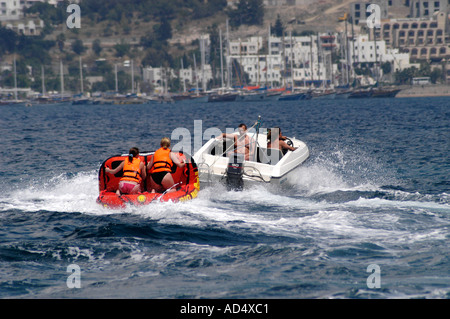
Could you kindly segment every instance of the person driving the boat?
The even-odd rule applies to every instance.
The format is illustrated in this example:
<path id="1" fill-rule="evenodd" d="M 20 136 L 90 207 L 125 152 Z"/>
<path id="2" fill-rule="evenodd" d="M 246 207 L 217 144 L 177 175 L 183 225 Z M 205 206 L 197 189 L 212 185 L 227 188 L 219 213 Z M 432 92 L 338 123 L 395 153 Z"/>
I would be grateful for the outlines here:
<path id="1" fill-rule="evenodd" d="M 139 149 L 136 147 L 134 147 L 129 150 L 129 154 L 127 159 L 122 162 L 119 166 L 114 169 L 112 169 L 105 167 L 105 173 L 115 174 L 123 169 L 123 175 L 119 182 L 119 186 L 116 192 L 119 197 L 122 194 L 136 194 L 141 192 L 141 184 L 142 180 L 146 178 L 146 172 L 144 163 L 140 160 L 139 155 Z"/>
<path id="2" fill-rule="evenodd" d="M 172 192 L 177 190 L 175 188 L 171 189 L 175 183 L 171 174 L 172 168 L 174 164 L 181 168 L 185 166 L 185 161 L 178 158 L 175 154 L 171 152 L 170 146 L 171 142 L 168 137 L 162 137 L 160 144 L 161 148 L 156 151 L 147 165 L 147 169 L 150 173 L 150 181 L 153 194 L 155 191 L 162 192 L 168 190 L 168 192 Z"/>
<path id="3" fill-rule="evenodd" d="M 243 154 L 246 161 L 248 161 L 253 154 L 254 148 L 254 140 L 247 135 L 247 127 L 243 122 L 238 126 L 239 135 L 233 134 L 222 133 L 219 138 L 228 138 L 234 140 L 234 152 L 236 153 Z"/>
<path id="4" fill-rule="evenodd" d="M 267 140 L 267 148 L 278 149 L 284 153 L 289 150 L 294 151 L 296 148 L 287 144 L 286 141 L 287 137 L 282 135 L 281 130 L 279 127 L 274 127 L 276 128 L 268 129 Z M 278 136 L 278 138 L 275 137 Z"/>

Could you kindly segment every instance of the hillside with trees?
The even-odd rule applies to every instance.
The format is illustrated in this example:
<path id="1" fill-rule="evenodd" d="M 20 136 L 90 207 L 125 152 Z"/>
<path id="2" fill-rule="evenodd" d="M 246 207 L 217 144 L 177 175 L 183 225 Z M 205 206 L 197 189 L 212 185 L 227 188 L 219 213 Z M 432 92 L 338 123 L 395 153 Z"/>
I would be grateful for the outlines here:
<path id="1" fill-rule="evenodd" d="M 241 25 L 261 25 L 264 17 L 264 8 L 261 0 L 241 0 L 235 8 L 227 8 L 227 0 L 126 0 L 82 0 L 80 4 L 81 10 L 81 29 L 67 29 L 66 20 L 69 15 L 66 11 L 69 1 L 61 2 L 56 7 L 44 2 L 37 2 L 23 12 L 26 17 L 38 17 L 44 21 L 44 27 L 40 36 L 23 36 L 5 28 L 0 28 L 0 58 L 11 63 L 13 54 L 16 55 L 18 65 L 23 67 L 18 68 L 19 86 L 29 86 L 37 91 L 41 90 L 41 71 L 44 67 L 46 86 L 47 90 L 60 91 L 59 70 L 59 62 L 63 61 L 65 68 L 65 90 L 75 92 L 80 91 L 79 70 L 79 61 L 82 57 L 84 69 L 84 76 L 103 76 L 103 82 L 95 83 L 89 90 L 114 90 L 114 64 L 121 64 L 127 60 L 133 60 L 136 66 L 163 66 L 179 69 L 182 61 L 185 67 L 193 65 L 193 56 L 200 58 L 198 38 L 200 34 L 209 34 L 211 39 L 210 63 L 216 68 L 219 64 L 219 33 L 217 25 L 229 19 L 231 27 L 237 28 Z M 181 44 L 172 42 L 173 35 L 191 30 L 192 39 Z M 0 78 L 0 86 L 8 88 L 11 84 L 11 71 L 4 71 Z M 119 73 L 119 88 L 127 89 L 126 77 L 122 69 Z"/>
<path id="2" fill-rule="evenodd" d="M 191 68 L 194 63 L 194 55 L 200 62 L 199 37 L 204 34 L 208 34 L 210 39 L 210 49 L 207 62 L 211 65 L 214 77 L 212 85 L 219 85 L 220 51 L 219 31 L 225 32 L 225 23 L 228 19 L 232 38 L 244 38 L 250 35 L 266 35 L 269 24 L 274 35 L 281 36 L 287 27 L 294 31 L 293 35 L 309 34 L 315 28 L 314 21 L 324 25 L 324 18 L 310 20 L 314 17 L 320 17 L 321 12 L 328 12 L 334 17 L 339 16 L 340 10 L 345 10 L 348 1 L 342 1 L 334 7 L 332 1 L 324 1 L 312 7 L 310 12 L 307 8 L 291 7 L 264 8 L 263 0 L 239 0 L 234 7 L 229 7 L 226 0 L 82 0 L 80 5 L 81 9 L 81 29 L 69 29 L 66 25 L 68 1 L 59 3 L 56 7 L 44 2 L 36 2 L 24 12 L 26 17 L 41 18 L 44 22 L 44 27 L 40 36 L 30 36 L 20 35 L 4 27 L 0 27 L 0 58 L 4 64 L 12 64 L 14 53 L 16 56 L 19 87 L 30 87 L 37 91 L 41 91 L 42 69 L 45 73 L 45 83 L 47 91 L 60 91 L 59 66 L 61 60 L 65 68 L 65 91 L 80 92 L 79 69 L 80 58 L 82 60 L 84 77 L 96 77 L 103 79 L 84 89 L 88 91 L 115 91 L 115 65 L 121 66 L 118 71 L 118 90 L 125 94 L 130 88 L 129 69 L 124 68 L 124 62 L 133 60 L 135 67 L 168 67 L 177 70 L 182 66 Z M 412 76 L 431 76 L 433 82 L 441 76 L 436 72 L 424 67 L 419 70 L 410 70 L 393 75 L 398 83 L 407 83 Z M 0 76 L 0 87 L 11 87 L 13 81 L 12 72 L 6 69 Z M 141 91 L 151 91 L 152 87 L 144 84 L 136 73 L 135 81 L 140 82 Z M 179 80 L 169 84 L 173 90 L 181 89 Z M 295 21 L 295 28 L 287 21 Z M 338 23 L 336 19 L 329 19 L 330 22 Z"/>

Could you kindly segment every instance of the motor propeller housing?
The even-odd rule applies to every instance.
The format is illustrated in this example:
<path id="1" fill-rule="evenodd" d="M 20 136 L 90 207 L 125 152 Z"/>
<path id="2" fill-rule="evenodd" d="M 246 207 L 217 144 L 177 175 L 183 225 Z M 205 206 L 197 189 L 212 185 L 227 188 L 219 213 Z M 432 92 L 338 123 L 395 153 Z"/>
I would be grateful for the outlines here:
<path id="1" fill-rule="evenodd" d="M 243 176 L 243 172 L 244 155 L 235 153 L 230 155 L 227 167 L 226 174 L 226 185 L 228 190 L 234 190 L 241 191 L 244 185 Z"/>

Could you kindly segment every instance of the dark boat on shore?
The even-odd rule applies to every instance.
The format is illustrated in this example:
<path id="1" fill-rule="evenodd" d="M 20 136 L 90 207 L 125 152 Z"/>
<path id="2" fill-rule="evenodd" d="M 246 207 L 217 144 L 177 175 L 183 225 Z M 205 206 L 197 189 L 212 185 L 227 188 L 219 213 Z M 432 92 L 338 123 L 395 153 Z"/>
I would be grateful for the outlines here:
<path id="1" fill-rule="evenodd" d="M 377 88 L 372 90 L 372 94 L 371 97 L 374 98 L 392 98 L 396 96 L 401 90 L 402 89 L 389 89 Z"/>
<path id="2" fill-rule="evenodd" d="M 353 98 L 370 98 L 372 95 L 372 90 L 368 89 L 359 89 L 352 91 L 348 97 L 348 98 L 352 99 Z"/>
<path id="3" fill-rule="evenodd" d="M 220 93 L 216 94 L 210 94 L 208 97 L 208 102 L 231 102 L 236 100 L 237 94 L 238 93 Z"/>

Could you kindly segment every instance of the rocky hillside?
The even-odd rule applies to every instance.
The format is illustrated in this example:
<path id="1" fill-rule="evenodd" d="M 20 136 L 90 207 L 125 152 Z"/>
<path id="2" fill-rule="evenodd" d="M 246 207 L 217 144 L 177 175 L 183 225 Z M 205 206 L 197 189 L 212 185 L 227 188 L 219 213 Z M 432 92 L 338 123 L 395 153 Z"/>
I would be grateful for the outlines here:
<path id="1" fill-rule="evenodd" d="M 101 76 L 108 80 L 99 89 L 112 89 L 114 64 L 121 65 L 127 60 L 134 60 L 134 66 L 166 66 L 179 69 L 182 59 L 185 67 L 193 64 L 193 53 L 199 62 L 200 57 L 198 40 L 202 34 L 210 34 L 216 46 L 215 52 L 211 52 L 210 61 L 214 69 L 214 59 L 217 60 L 219 29 L 224 34 L 226 30 L 226 20 L 230 21 L 230 39 L 244 38 L 257 35 L 266 36 L 270 25 L 274 26 L 278 16 L 286 30 L 298 34 L 304 31 L 324 32 L 329 31 L 341 31 L 344 25 L 337 20 L 349 11 L 352 0 L 305 0 L 298 6 L 265 6 L 262 12 L 252 9 L 259 6 L 264 0 L 240 0 L 247 5 L 238 4 L 235 8 L 227 6 L 227 0 L 92 0 L 81 0 L 81 29 L 68 29 L 65 22 L 69 15 L 66 11 L 67 3 L 58 8 L 43 3 L 35 4 L 26 14 L 30 16 L 40 16 L 45 22 L 45 47 L 35 41 L 27 50 L 28 56 L 19 52 L 18 64 L 25 70 L 26 66 L 32 66 L 35 88 L 40 86 L 40 69 L 43 64 L 50 69 L 46 73 L 51 80 L 52 72 L 55 77 L 49 86 L 57 89 L 59 81 L 55 78 L 59 71 L 59 61 L 63 60 L 70 78 L 74 74 L 72 81 L 68 78 L 67 85 L 76 91 L 79 62 L 80 56 L 86 68 L 85 76 Z M 256 14 L 260 15 L 253 20 L 258 23 L 237 25 L 247 17 Z M 5 52 L 2 57 L 4 61 L 12 60 L 12 55 Z M 37 58 L 35 52 L 40 52 L 43 58 Z M 97 61 L 105 61 L 101 66 Z M 240 17 L 237 13 L 245 12 Z"/>

